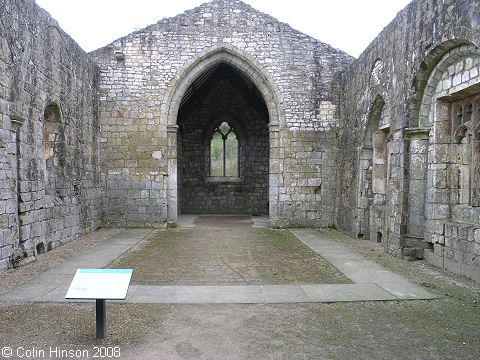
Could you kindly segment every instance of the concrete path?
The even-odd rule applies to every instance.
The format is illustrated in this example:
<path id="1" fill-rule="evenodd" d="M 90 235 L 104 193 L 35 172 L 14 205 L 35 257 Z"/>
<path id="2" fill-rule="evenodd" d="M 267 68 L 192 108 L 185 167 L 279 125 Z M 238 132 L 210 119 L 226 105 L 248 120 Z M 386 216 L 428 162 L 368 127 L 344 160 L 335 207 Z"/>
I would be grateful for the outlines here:
<path id="1" fill-rule="evenodd" d="M 0 296 L 0 301 L 7 301 L 30 302 L 35 301 L 50 302 L 64 301 L 64 297 L 73 278 L 78 268 L 103 268 L 151 233 L 152 229 L 127 229 L 115 235 L 96 246 L 69 260 L 55 267 L 22 285 Z"/>
<path id="2" fill-rule="evenodd" d="M 153 286 L 131 285 L 125 302 L 131 303 L 173 303 L 196 304 L 235 303 L 247 304 L 260 303 L 296 303 L 387 300 L 431 299 L 437 296 L 370 261 L 314 229 L 296 229 L 290 231 L 302 242 L 335 266 L 351 280 L 354 284 L 265 285 L 231 286 Z M 147 236 L 152 230 L 136 229 L 128 229 L 97 246 L 1 296 L 0 301 L 35 302 L 65 302 L 64 298 L 74 274 L 78 268 L 102 268 Z M 192 227 L 196 217 L 192 216 L 183 220 L 183 226 Z"/>
<path id="3" fill-rule="evenodd" d="M 399 275 L 387 270 L 380 265 L 367 259 L 361 255 L 335 241 L 326 235 L 311 229 L 292 229 L 291 232 L 302 242 L 324 258 L 339 270 L 354 283 L 350 287 L 350 291 L 360 291 L 365 288 L 376 289 L 371 297 L 384 296 L 384 300 L 389 300 L 392 295 L 398 299 L 426 299 L 437 298 L 437 296 L 429 291 L 421 287 L 411 283 Z M 339 285 L 329 285 L 332 287 Z M 377 298 L 371 300 L 381 300 Z"/>

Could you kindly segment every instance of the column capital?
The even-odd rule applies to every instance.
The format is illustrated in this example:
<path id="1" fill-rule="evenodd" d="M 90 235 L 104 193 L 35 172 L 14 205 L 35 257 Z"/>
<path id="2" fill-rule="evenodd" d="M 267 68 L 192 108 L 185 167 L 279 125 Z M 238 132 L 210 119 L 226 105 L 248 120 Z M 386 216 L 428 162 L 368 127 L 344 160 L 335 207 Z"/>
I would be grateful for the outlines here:
<path id="1" fill-rule="evenodd" d="M 280 127 L 278 123 L 269 123 L 268 125 L 270 133 L 271 132 L 279 132 L 279 127 Z"/>
<path id="2" fill-rule="evenodd" d="M 167 125 L 167 132 L 170 133 L 177 133 L 179 128 L 179 126 L 175 124 L 176 125 Z"/>
<path id="3" fill-rule="evenodd" d="M 10 115 L 11 125 L 11 130 L 15 132 L 16 131 L 20 128 L 23 124 L 25 120 L 24 118 L 18 115 Z"/>

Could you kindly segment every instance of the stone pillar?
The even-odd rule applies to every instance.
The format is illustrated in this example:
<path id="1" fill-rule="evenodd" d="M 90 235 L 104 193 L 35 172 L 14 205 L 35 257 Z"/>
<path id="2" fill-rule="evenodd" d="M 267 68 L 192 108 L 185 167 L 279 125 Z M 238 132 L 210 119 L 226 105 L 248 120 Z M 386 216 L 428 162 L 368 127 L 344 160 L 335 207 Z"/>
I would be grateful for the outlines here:
<path id="1" fill-rule="evenodd" d="M 436 111 L 433 126 L 433 130 L 429 140 L 426 185 L 425 216 L 426 221 L 425 238 L 426 242 L 433 248 L 435 257 L 438 261 L 435 264 L 443 267 L 445 244 L 445 223 L 450 217 L 450 187 L 448 183 L 448 174 L 451 157 L 451 140 L 449 136 L 450 131 L 449 122 L 449 108 L 448 104 L 440 102 L 436 102 L 434 111 Z M 431 261 L 430 256 L 428 260 Z"/>
<path id="2" fill-rule="evenodd" d="M 167 125 L 167 165 L 168 169 L 167 190 L 167 217 L 169 221 L 176 221 L 178 213 L 178 205 L 177 182 L 178 177 L 177 170 L 177 141 L 178 125 Z"/>
<path id="3" fill-rule="evenodd" d="M 401 257 L 401 240 L 402 228 L 404 220 L 402 217 L 403 212 L 405 191 L 404 186 L 404 173 L 405 169 L 404 160 L 405 144 L 402 130 L 397 129 L 393 131 L 387 140 L 388 155 L 386 200 L 385 211 L 385 218 L 386 240 L 384 244 L 385 249 L 393 256 Z"/>
<path id="4" fill-rule="evenodd" d="M 369 227 L 370 225 L 369 238 L 372 241 L 377 241 L 387 247 L 390 238 L 395 229 L 392 228 L 391 219 L 387 214 L 387 194 L 389 163 L 389 147 L 388 140 L 390 134 L 388 128 L 373 132 L 373 144 L 371 181 L 372 201 L 370 208 L 370 212 Z"/>
<path id="5" fill-rule="evenodd" d="M 282 160 L 280 150 L 280 141 L 279 124 L 275 124 L 269 123 L 269 137 L 270 141 L 269 164 L 269 215 L 271 222 L 277 220 L 279 215 L 278 207 L 279 205 L 279 186 L 281 185 L 282 177 Z"/>
<path id="6" fill-rule="evenodd" d="M 373 146 L 364 146 L 358 149 L 357 164 L 359 165 L 358 169 L 357 196 L 357 230 L 356 235 L 360 238 L 374 240 L 374 238 L 370 238 L 370 207 L 373 201 L 372 184 L 372 170 L 373 150 Z"/>

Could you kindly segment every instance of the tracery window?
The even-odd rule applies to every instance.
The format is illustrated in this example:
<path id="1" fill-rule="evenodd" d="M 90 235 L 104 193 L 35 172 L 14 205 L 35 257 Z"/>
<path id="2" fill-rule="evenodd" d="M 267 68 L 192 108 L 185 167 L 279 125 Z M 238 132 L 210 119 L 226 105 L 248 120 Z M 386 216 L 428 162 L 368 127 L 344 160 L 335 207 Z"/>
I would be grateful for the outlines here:
<path id="1" fill-rule="evenodd" d="M 452 141 L 456 157 L 453 171 L 453 181 L 452 186 L 454 203 L 475 206 L 480 206 L 478 183 L 477 177 L 480 168 L 479 147 L 480 99 L 480 95 L 479 95 L 456 101 L 452 104 L 451 109 Z"/>
<path id="2" fill-rule="evenodd" d="M 226 122 L 222 122 L 213 132 L 210 142 L 210 176 L 217 177 L 235 177 L 239 176 L 238 158 L 239 150 L 238 152 L 239 146 L 238 139 L 234 129 Z"/>

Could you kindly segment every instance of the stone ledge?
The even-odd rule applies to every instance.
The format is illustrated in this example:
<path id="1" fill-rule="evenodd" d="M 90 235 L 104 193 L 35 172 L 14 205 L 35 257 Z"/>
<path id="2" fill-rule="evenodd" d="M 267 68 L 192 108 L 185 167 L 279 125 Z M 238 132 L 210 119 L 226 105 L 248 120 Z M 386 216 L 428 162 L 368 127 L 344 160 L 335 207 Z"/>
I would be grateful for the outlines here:
<path id="1" fill-rule="evenodd" d="M 206 177 L 205 182 L 208 183 L 232 183 L 236 184 L 245 182 L 244 181 L 243 178 L 239 177 L 228 176 L 224 177 L 220 176 L 219 177 L 211 176 L 210 177 Z"/>

